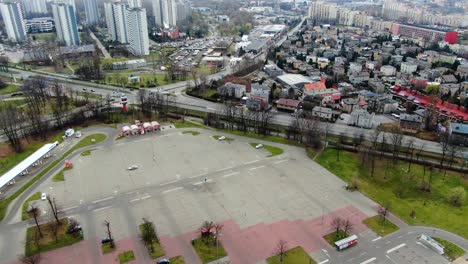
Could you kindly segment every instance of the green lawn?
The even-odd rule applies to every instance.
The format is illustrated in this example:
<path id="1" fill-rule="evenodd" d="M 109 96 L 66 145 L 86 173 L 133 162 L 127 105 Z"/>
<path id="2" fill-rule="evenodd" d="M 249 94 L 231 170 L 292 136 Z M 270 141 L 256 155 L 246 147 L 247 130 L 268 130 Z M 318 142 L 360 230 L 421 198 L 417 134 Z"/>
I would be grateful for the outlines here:
<path id="1" fill-rule="evenodd" d="M 155 259 L 161 257 L 165 255 L 165 251 L 164 250 L 158 241 L 154 241 L 153 243 L 154 251 L 152 252 L 151 253 L 149 247 L 148 249 L 147 247 L 148 253 L 152 259 Z M 143 231 L 143 224 L 142 224 L 138 226 L 141 234 Z"/>
<path id="2" fill-rule="evenodd" d="M 277 156 L 275 155 L 280 155 L 284 152 L 283 149 L 273 146 L 264 144 L 263 147 L 265 149 L 270 152 L 270 155 L 266 156 L 268 157 Z M 259 143 L 250 143 L 251 146 L 255 148 Z"/>
<path id="3" fill-rule="evenodd" d="M 332 246 L 335 247 L 335 242 L 347 237 L 349 235 L 342 230 L 339 230 L 337 234 L 337 232 L 333 232 L 324 236 L 323 238 Z"/>
<path id="4" fill-rule="evenodd" d="M 119 261 L 121 264 L 124 263 L 131 262 L 129 261 L 135 260 L 135 256 L 133 251 L 131 250 L 122 253 L 118 255 Z"/>
<path id="5" fill-rule="evenodd" d="M 90 150 L 86 150 L 81 153 L 81 156 L 87 156 L 91 155 L 91 152 L 96 149 L 88 149 Z"/>
<path id="6" fill-rule="evenodd" d="M 29 203 L 32 201 L 39 200 L 41 195 L 41 193 L 40 192 L 36 192 L 36 193 L 32 195 L 27 199 L 25 201 L 23 204 L 22 209 L 22 220 L 26 220 L 30 218 L 27 212 L 29 209 Z"/>
<path id="7" fill-rule="evenodd" d="M 53 176 L 52 181 L 55 182 L 65 181 L 64 175 L 64 171 L 62 170 L 60 170 L 57 174 Z"/>
<path id="8" fill-rule="evenodd" d="M 218 242 L 218 252 L 217 249 L 216 244 L 214 238 L 210 238 L 207 240 L 200 238 L 193 240 L 193 244 L 192 244 L 196 252 L 202 261 L 202 263 L 207 263 L 224 257 L 228 255 L 227 254 L 224 249 L 221 243 L 222 242 Z"/>
<path id="9" fill-rule="evenodd" d="M 461 248 L 454 244 L 450 242 L 440 238 L 433 237 L 433 239 L 440 243 L 441 244 L 445 247 L 444 252 L 445 250 L 445 254 L 444 255 L 450 260 L 448 261 L 453 261 L 458 258 L 464 255 L 465 253 L 465 251 Z"/>
<path id="10" fill-rule="evenodd" d="M 203 124 L 193 121 L 185 121 L 181 122 L 174 122 L 174 126 L 179 129 L 182 128 L 205 128 Z"/>
<path id="11" fill-rule="evenodd" d="M 386 218 L 385 223 L 380 215 L 376 215 L 376 216 L 371 217 L 364 220 L 363 223 L 380 236 L 384 236 L 399 230 L 398 226 L 397 226 L 387 219 Z"/>
<path id="12" fill-rule="evenodd" d="M 424 177 L 427 183 L 430 173 L 427 167 L 425 177 L 423 166 L 412 164 L 410 172 L 407 172 L 408 164 L 400 160 L 396 166 L 384 159 L 376 159 L 375 175 L 371 178 L 369 165 L 361 168 L 359 155 L 344 151 L 340 151 L 340 161 L 337 162 L 336 149 L 328 148 L 315 161 L 350 184 L 355 178 L 358 183 L 358 190 L 377 202 L 381 204 L 390 203 L 392 212 L 408 223 L 414 225 L 421 225 L 438 227 L 458 234 L 464 237 L 468 237 L 468 207 L 466 202 L 460 207 L 451 206 L 447 201 L 448 194 L 453 187 L 462 186 L 466 189 L 468 188 L 468 180 L 461 177 L 459 173 L 448 172 L 444 180 L 443 174 L 436 168 L 433 172 L 432 189 L 431 193 L 420 191 L 420 185 Z"/>
<path id="13" fill-rule="evenodd" d="M 178 257 L 174 257 L 169 259 L 171 264 L 185 264 L 185 261 L 183 257 L 181 256 L 176 256 Z"/>
<path id="14" fill-rule="evenodd" d="M 234 141 L 234 139 L 229 137 L 225 137 L 224 141 L 227 141 L 229 143 L 233 141 Z M 217 140 L 220 140 L 218 139 L 222 136 L 220 135 L 213 135 L 212 137 Z"/>
<path id="15" fill-rule="evenodd" d="M 315 264 L 316 262 L 312 259 L 310 257 L 304 250 L 304 249 L 300 247 L 296 247 L 286 251 L 285 257 L 284 255 L 283 258 L 283 262 L 280 262 L 280 257 L 279 255 L 273 256 L 269 258 L 266 260 L 268 264 Z"/>
<path id="16" fill-rule="evenodd" d="M 0 222 L 4 219 L 9 203 L 15 199 L 20 195 L 34 183 L 47 173 L 74 151 L 80 148 L 86 147 L 104 141 L 107 137 L 106 135 L 98 133 L 99 134 L 93 134 L 86 137 L 76 144 L 76 145 L 66 152 L 58 159 L 53 162 L 39 173 L 33 178 L 14 193 L 6 199 L 0 201 Z M 14 166 L 19 162 L 24 159 L 35 151 L 43 145 L 42 143 L 34 149 L 31 145 L 29 146 L 31 151 L 26 155 L 24 154 L 26 151 L 18 155 L 13 155 L 9 158 L 13 160 L 8 162 L 11 166 L 10 168 Z M 19 159 L 15 156 L 21 156 L 23 159 Z M 61 134 L 58 134 L 54 137 L 58 138 Z M 92 139 L 96 139 L 93 144 Z M 12 162 L 16 161 L 16 163 Z"/>
<path id="17" fill-rule="evenodd" d="M 26 234 L 25 251 L 25 255 L 29 256 L 33 255 L 37 253 L 44 252 L 63 247 L 71 245 L 83 240 L 82 234 L 71 235 L 66 233 L 68 226 L 68 220 L 69 219 L 65 218 L 60 220 L 62 224 L 59 227 L 57 234 L 57 242 L 53 234 L 51 226 L 55 225 L 55 221 L 54 221 L 40 225 L 42 231 L 45 236 L 38 241 L 39 247 L 35 241 L 35 238 L 37 234 L 37 227 L 35 226 L 28 228 Z"/>
<path id="18" fill-rule="evenodd" d="M 54 33 L 40 33 L 38 34 L 32 34 L 31 37 L 36 40 L 40 40 L 44 41 L 51 42 L 55 41 L 56 37 L 56 34 Z"/>
<path id="19" fill-rule="evenodd" d="M 26 103 L 27 102 L 23 99 L 19 98 L 13 98 L 13 100 L 6 100 L 0 101 L 0 110 L 6 109 L 9 107 L 21 107 L 25 105 Z"/>
<path id="20" fill-rule="evenodd" d="M 147 81 L 150 81 L 154 83 L 152 86 L 159 86 L 168 84 L 180 81 L 179 80 L 171 81 L 167 79 L 167 75 L 164 73 L 157 73 L 153 74 L 149 73 L 139 73 L 137 69 L 131 73 L 127 72 L 121 73 L 116 73 L 110 72 L 105 74 L 105 83 L 114 85 L 121 86 L 118 80 L 119 77 L 125 77 L 127 81 L 130 74 L 136 74 L 140 76 L 140 82 L 133 84 L 129 83 L 125 83 L 124 86 L 131 87 L 140 88 L 142 83 L 143 87 L 147 87 Z"/>
<path id="21" fill-rule="evenodd" d="M 112 248 L 110 244 L 111 243 L 105 243 L 107 244 L 102 244 L 101 246 L 101 250 L 103 254 L 107 254 L 112 252 L 116 250 L 116 247 Z"/>
<path id="22" fill-rule="evenodd" d="M 283 137 L 271 135 L 267 136 L 258 135 L 254 133 L 250 132 L 244 132 L 235 130 L 221 129 L 217 129 L 220 131 L 231 134 L 241 136 L 257 139 L 271 142 L 276 143 L 289 145 L 303 147 L 304 145 L 300 143 L 290 140 L 287 139 Z"/>
<path id="23" fill-rule="evenodd" d="M 186 131 L 181 132 L 184 134 L 192 134 L 194 136 L 201 134 L 199 133 L 201 132 L 188 130 Z"/>
<path id="24" fill-rule="evenodd" d="M 4 88 L 0 89 L 0 95 L 8 94 L 16 92 L 19 90 L 19 86 L 15 84 L 10 84 L 8 85 Z"/>

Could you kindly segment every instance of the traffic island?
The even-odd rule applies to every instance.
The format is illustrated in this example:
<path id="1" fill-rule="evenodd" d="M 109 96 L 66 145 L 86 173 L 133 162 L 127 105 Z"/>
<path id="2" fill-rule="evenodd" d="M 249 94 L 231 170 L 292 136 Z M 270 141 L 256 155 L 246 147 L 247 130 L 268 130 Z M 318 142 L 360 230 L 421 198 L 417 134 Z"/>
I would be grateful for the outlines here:
<path id="1" fill-rule="evenodd" d="M 331 246 L 335 247 L 335 242 L 336 242 L 344 238 L 348 237 L 348 234 L 342 230 L 338 230 L 336 233 L 336 231 L 328 234 L 323 237 Z"/>
<path id="2" fill-rule="evenodd" d="M 257 143 L 250 143 L 251 146 L 257 149 L 261 149 L 262 148 L 270 152 L 270 156 L 269 154 L 267 157 L 272 157 L 277 155 L 281 155 L 284 151 L 283 149 L 273 146 L 269 145 L 265 145 Z"/>
<path id="3" fill-rule="evenodd" d="M 48 251 L 67 246 L 74 244 L 83 240 L 83 236 L 81 228 L 77 227 L 72 230 L 71 231 L 68 218 L 64 218 L 59 220 L 59 224 L 54 221 L 39 225 L 39 229 L 35 226 L 28 228 L 26 233 L 25 254 L 26 256 L 30 256 L 39 253 Z"/>
<path id="4" fill-rule="evenodd" d="M 235 140 L 232 138 L 219 135 L 213 135 L 212 137 L 216 140 L 225 141 L 229 143 Z"/>
<path id="5" fill-rule="evenodd" d="M 192 134 L 193 136 L 197 136 L 197 135 L 201 134 L 201 133 L 197 131 L 187 130 L 188 131 L 183 131 L 182 134 Z"/>
<path id="6" fill-rule="evenodd" d="M 177 256 L 169 259 L 171 264 L 185 264 L 185 261 L 183 257 L 181 256 Z"/>
<path id="7" fill-rule="evenodd" d="M 382 237 L 399 230 L 399 227 L 397 226 L 388 219 L 384 219 L 381 215 L 376 215 L 376 216 L 368 218 L 362 221 L 367 226 L 377 234 Z"/>
<path id="8" fill-rule="evenodd" d="M 439 238 L 435 237 L 431 237 L 435 240 L 443 246 L 444 246 L 444 255 L 449 261 L 453 261 L 462 256 L 465 254 L 465 251 L 461 248 L 454 244 L 446 240 Z"/>
<path id="9" fill-rule="evenodd" d="M 269 264 L 316 264 L 316 262 L 306 253 L 302 247 L 296 247 L 291 249 L 284 252 L 282 262 L 280 254 L 270 257 L 265 261 Z"/>
<path id="10" fill-rule="evenodd" d="M 129 262 L 135 260 L 135 256 L 133 251 L 131 250 L 122 253 L 118 255 L 119 262 L 120 264 Z"/>
<path id="11" fill-rule="evenodd" d="M 105 243 L 101 245 L 101 248 L 102 254 L 106 254 L 114 252 L 116 248 L 116 246 L 112 247 L 111 243 L 109 242 L 107 243 Z"/>
<path id="12" fill-rule="evenodd" d="M 165 255 L 165 251 L 164 250 L 161 246 L 157 235 L 152 222 L 146 222 L 146 224 L 144 223 L 138 226 L 141 234 L 141 239 L 147 249 L 149 256 L 153 259 L 155 259 L 161 257 Z"/>
<path id="13" fill-rule="evenodd" d="M 32 195 L 23 203 L 22 210 L 22 219 L 23 221 L 29 219 L 30 217 L 30 215 L 28 213 L 29 207 L 29 203 L 33 201 L 39 200 L 41 196 L 41 194 L 40 192 L 36 192 L 36 193 Z"/>
<path id="14" fill-rule="evenodd" d="M 192 245 L 203 264 L 208 263 L 222 258 L 228 255 L 227 254 L 224 249 L 220 241 L 216 239 L 214 235 L 209 235 L 192 240 Z"/>

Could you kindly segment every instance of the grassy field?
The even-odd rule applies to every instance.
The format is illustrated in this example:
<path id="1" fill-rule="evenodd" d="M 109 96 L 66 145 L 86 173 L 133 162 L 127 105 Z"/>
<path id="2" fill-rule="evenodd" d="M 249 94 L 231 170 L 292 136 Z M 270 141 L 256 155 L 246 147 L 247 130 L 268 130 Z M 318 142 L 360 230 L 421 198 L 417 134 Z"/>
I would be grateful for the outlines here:
<path id="1" fill-rule="evenodd" d="M 25 201 L 23 204 L 22 209 L 22 219 L 23 221 L 28 219 L 30 218 L 27 212 L 28 212 L 29 208 L 29 203 L 32 201 L 39 200 L 41 196 L 41 194 L 40 192 L 36 192 L 36 193 L 32 195 L 27 199 Z"/>
<path id="2" fill-rule="evenodd" d="M 185 264 L 185 261 L 183 257 L 181 256 L 176 256 L 178 257 L 174 257 L 169 259 L 171 264 Z"/>
<path id="3" fill-rule="evenodd" d="M 224 249 L 221 243 L 222 242 L 218 242 L 218 251 L 214 240 L 215 239 L 208 239 L 210 240 L 206 243 L 204 239 L 200 238 L 193 240 L 193 244 L 192 244 L 196 252 L 202 261 L 202 263 L 208 263 L 226 256 L 227 254 Z"/>
<path id="4" fill-rule="evenodd" d="M 273 256 L 269 258 L 266 260 L 268 264 L 315 264 L 316 262 L 312 259 L 310 257 L 301 247 L 296 247 L 287 251 L 283 257 L 283 262 L 280 262 L 280 257 L 279 255 Z"/>
<path id="5" fill-rule="evenodd" d="M 461 248 L 456 245 L 455 245 L 450 242 L 440 238 L 433 237 L 433 239 L 434 239 L 445 247 L 444 252 L 445 250 L 445 254 L 444 255 L 450 260 L 448 261 L 453 261 L 458 258 L 464 255 L 465 253 L 465 251 Z"/>
<path id="6" fill-rule="evenodd" d="M 182 122 L 174 122 L 174 126 L 179 129 L 184 128 L 204 128 L 206 127 L 202 124 L 194 121 L 184 121 Z"/>
<path id="7" fill-rule="evenodd" d="M 263 145 L 263 148 L 270 152 L 270 153 L 271 154 L 266 157 L 270 157 L 282 154 L 284 152 L 283 149 L 274 146 L 268 145 Z M 250 143 L 251 146 L 255 148 L 259 143 Z"/>
<path id="8" fill-rule="evenodd" d="M 58 159 L 53 162 L 39 173 L 33 178 L 14 193 L 6 199 L 0 201 L 0 222 L 4 219 L 7 209 L 8 205 L 15 199 L 20 195 L 34 183 L 47 173 L 58 164 L 65 158 L 74 151 L 80 148 L 86 147 L 104 141 L 107 137 L 106 135 L 99 133 L 93 134 L 86 137 L 76 144 L 76 145 L 66 152 Z M 13 158 L 10 157 L 13 161 L 9 161 L 8 164 L 12 165 L 10 168 L 14 166 L 19 162 L 31 154 L 44 144 L 41 143 L 37 148 L 30 151 L 28 155 L 24 155 L 23 151 L 22 159 L 14 158 L 17 155 L 13 155 Z M 62 136 L 59 132 L 56 137 Z M 95 139 L 95 142 L 92 142 L 92 139 Z M 16 160 L 16 164 L 12 162 Z"/>
<path id="9" fill-rule="evenodd" d="M 250 132 L 244 132 L 235 130 L 219 129 L 219 131 L 221 131 L 225 133 L 252 138 L 271 142 L 276 143 L 289 145 L 303 147 L 303 144 L 290 140 L 287 139 L 283 137 L 271 135 L 267 136 L 263 136 Z"/>
<path id="10" fill-rule="evenodd" d="M 135 260 L 135 256 L 133 251 L 131 250 L 122 253 L 118 255 L 119 261 L 121 264 L 124 263 L 131 262 L 129 261 Z"/>
<path id="11" fill-rule="evenodd" d="M 178 82 L 178 80 L 172 81 L 168 80 L 167 75 L 163 73 L 157 73 L 153 74 L 149 73 L 140 73 L 136 70 L 134 70 L 133 73 L 126 72 L 122 73 L 107 73 L 105 79 L 106 83 L 113 85 L 121 86 L 121 83 L 118 82 L 119 77 L 125 77 L 127 81 L 130 74 L 136 74 L 140 76 L 140 82 L 133 84 L 129 83 L 125 83 L 124 86 L 130 87 L 141 88 L 140 84 L 143 84 L 143 87 L 147 87 L 147 81 L 155 83 L 151 86 L 159 86 L 168 84 Z"/>
<path id="12" fill-rule="evenodd" d="M 181 132 L 184 134 L 193 134 L 191 135 L 196 136 L 200 134 L 201 134 L 201 133 L 197 131 L 188 130 L 186 131 Z"/>
<path id="13" fill-rule="evenodd" d="M 395 165 L 390 161 L 377 159 L 374 178 L 370 174 L 370 166 L 360 166 L 360 159 L 358 154 L 340 151 L 340 161 L 337 162 L 336 149 L 328 148 L 316 159 L 318 163 L 347 182 L 358 181 L 358 190 L 377 202 L 381 204 L 390 203 L 392 212 L 408 223 L 414 225 L 421 225 L 438 227 L 458 234 L 464 237 L 468 237 L 468 207 L 466 201 L 462 207 L 454 207 L 447 202 L 447 197 L 453 187 L 462 186 L 467 190 L 468 186 L 468 180 L 463 178 L 458 173 L 448 171 L 444 181 L 443 173 L 436 169 L 432 171 L 432 192 L 421 191 L 420 186 L 423 180 L 427 183 L 431 173 L 427 167 L 425 174 L 423 166 L 413 164 L 407 173 L 408 164 L 401 161 Z"/>
<path id="14" fill-rule="evenodd" d="M 102 244 L 101 246 L 101 250 L 103 254 L 107 254 L 112 252 L 116 250 L 116 247 L 112 248 L 110 245 L 110 243 L 105 243 L 107 244 Z"/>
<path id="15" fill-rule="evenodd" d="M 380 236 L 384 236 L 394 232 L 398 230 L 399 228 L 389 220 L 387 218 L 384 223 L 382 216 L 378 215 L 377 215 L 366 219 L 362 222 L 366 225 L 372 230 Z"/>
<path id="16" fill-rule="evenodd" d="M 62 170 L 60 170 L 57 174 L 53 176 L 52 181 L 55 182 L 65 181 L 64 175 L 64 171 Z"/>
<path id="17" fill-rule="evenodd" d="M 26 103 L 24 99 L 15 98 L 14 100 L 8 100 L 0 101 L 0 110 L 7 109 L 8 107 L 12 107 L 16 108 L 17 107 L 21 107 L 25 105 Z"/>
<path id="18" fill-rule="evenodd" d="M 42 231 L 44 236 L 38 241 L 39 247 L 35 241 L 35 238 L 38 234 L 37 227 L 35 226 L 28 228 L 26 234 L 25 251 L 25 255 L 28 256 L 33 255 L 40 252 L 44 252 L 63 247 L 71 245 L 83 240 L 83 236 L 80 234 L 75 235 L 67 234 L 66 231 L 68 227 L 68 220 L 69 219 L 65 218 L 60 220 L 62 224 L 58 227 L 57 236 L 57 240 L 56 240 L 52 231 L 53 230 L 52 226 L 56 224 L 54 221 L 40 225 Z"/>
<path id="19" fill-rule="evenodd" d="M 19 90 L 19 86 L 14 84 L 10 84 L 8 85 L 4 88 L 0 89 L 0 95 L 8 94 L 16 92 Z"/>

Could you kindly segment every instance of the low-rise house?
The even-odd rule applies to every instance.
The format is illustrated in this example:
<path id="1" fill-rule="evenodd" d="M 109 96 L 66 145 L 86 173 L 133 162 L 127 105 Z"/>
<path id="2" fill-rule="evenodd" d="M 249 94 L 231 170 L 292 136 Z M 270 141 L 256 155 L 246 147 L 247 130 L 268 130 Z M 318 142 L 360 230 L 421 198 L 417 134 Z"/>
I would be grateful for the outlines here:
<path id="1" fill-rule="evenodd" d="M 448 74 L 450 75 L 445 75 L 441 76 L 434 81 L 438 82 L 442 84 L 443 83 L 457 83 L 458 81 L 455 77 L 454 75 Z"/>
<path id="2" fill-rule="evenodd" d="M 451 122 L 449 132 L 451 135 L 451 137 L 454 143 L 461 146 L 468 146 L 468 124 Z"/>
<path id="3" fill-rule="evenodd" d="M 400 68 L 401 73 L 410 74 L 417 71 L 417 69 L 418 65 L 413 63 L 408 62 L 404 62 L 402 63 L 401 64 L 401 70 Z"/>
<path id="4" fill-rule="evenodd" d="M 399 123 L 401 131 L 409 133 L 416 133 L 420 131 L 422 127 L 423 122 L 423 118 L 421 116 L 414 114 L 409 114 L 403 113 L 400 115 L 400 119 Z"/>
<path id="5" fill-rule="evenodd" d="M 318 106 L 315 106 L 312 111 L 312 115 L 313 117 L 317 117 L 323 120 L 332 121 L 333 119 L 333 112 L 331 108 L 322 107 Z"/>
<path id="6" fill-rule="evenodd" d="M 357 99 L 351 98 L 344 98 L 346 99 L 342 99 L 341 103 L 342 105 L 342 111 L 348 113 L 350 113 L 359 108 L 359 102 Z"/>
<path id="7" fill-rule="evenodd" d="M 251 87 L 250 97 L 256 99 L 261 100 L 262 102 L 262 110 L 265 106 L 266 108 L 269 104 L 269 101 L 271 89 L 269 87 L 262 85 L 261 85 L 257 83 L 253 83 Z"/>
<path id="8" fill-rule="evenodd" d="M 246 107 L 251 110 L 256 111 L 260 111 L 262 108 L 263 103 L 261 99 L 253 98 L 248 98 L 246 101 Z"/>
<path id="9" fill-rule="evenodd" d="M 283 98 L 279 98 L 281 99 L 277 100 L 277 109 L 291 112 L 295 112 L 298 108 L 301 103 L 299 100 L 289 99 Z"/>
<path id="10" fill-rule="evenodd" d="M 134 69 L 134 68 L 145 67 L 147 66 L 146 60 L 144 59 L 137 59 L 135 60 L 129 60 L 125 61 L 117 62 L 112 63 L 112 69 L 115 70 Z"/>
<path id="11" fill-rule="evenodd" d="M 393 66 L 389 65 L 385 65 L 380 68 L 380 72 L 381 72 L 383 76 L 395 76 L 396 72 L 396 68 Z"/>
<path id="12" fill-rule="evenodd" d="M 373 80 L 369 80 L 369 87 L 374 91 L 377 93 L 383 93 L 385 91 L 385 87 L 384 83 L 380 80 L 371 79 Z"/>
<path id="13" fill-rule="evenodd" d="M 352 84 L 356 85 L 365 83 L 369 81 L 369 72 L 364 71 L 362 72 L 353 72 L 348 74 L 349 80 Z"/>
<path id="14" fill-rule="evenodd" d="M 370 114 L 370 113 L 363 109 L 358 109 L 354 111 L 353 111 L 350 116 L 347 123 L 348 125 L 353 126 L 369 129 L 373 127 L 373 122 L 374 114 Z"/>
<path id="15" fill-rule="evenodd" d="M 229 97 L 239 99 L 246 94 L 246 86 L 241 84 L 236 84 L 229 82 L 219 87 L 218 88 L 218 94 L 221 96 Z"/>
<path id="16" fill-rule="evenodd" d="M 284 74 L 283 70 L 282 70 L 278 67 L 276 65 L 268 64 L 264 66 L 264 71 L 271 77 L 275 77 Z"/>

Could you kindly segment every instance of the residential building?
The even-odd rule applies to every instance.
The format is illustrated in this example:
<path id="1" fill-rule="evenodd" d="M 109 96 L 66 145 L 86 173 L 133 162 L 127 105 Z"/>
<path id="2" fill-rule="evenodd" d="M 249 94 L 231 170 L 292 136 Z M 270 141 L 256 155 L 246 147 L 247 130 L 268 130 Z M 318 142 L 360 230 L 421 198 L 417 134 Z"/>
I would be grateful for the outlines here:
<path id="1" fill-rule="evenodd" d="M 98 5 L 96 0 L 83 0 L 84 5 L 85 9 L 86 23 L 89 25 L 93 25 L 98 23 L 100 18 L 99 14 Z"/>
<path id="2" fill-rule="evenodd" d="M 106 19 L 107 29 L 108 27 L 108 32 L 112 41 L 116 41 L 122 43 L 128 43 L 127 30 L 127 23 L 126 18 L 127 20 L 126 10 L 128 6 L 126 4 L 119 2 L 109 3 L 111 2 L 105 2 L 104 5 Z"/>
<path id="3" fill-rule="evenodd" d="M 331 108 L 328 108 L 319 106 L 315 106 L 312 110 L 312 115 L 313 117 L 317 117 L 323 120 L 332 121 L 333 119 L 333 112 Z"/>
<path id="4" fill-rule="evenodd" d="M 8 39 L 13 42 L 22 42 L 26 40 L 26 28 L 24 20 L 20 2 L 4 2 L 0 4 L 0 10 L 2 15 L 4 26 L 8 36 Z"/>
<path id="5" fill-rule="evenodd" d="M 417 64 L 412 63 L 408 62 L 404 62 L 402 63 L 401 64 L 401 70 L 400 68 L 401 73 L 410 74 L 411 74 L 417 71 Z"/>
<path id="6" fill-rule="evenodd" d="M 347 124 L 351 126 L 353 126 L 370 129 L 373 127 L 373 122 L 374 114 L 370 114 L 370 113 L 363 109 L 357 109 L 352 112 L 348 120 Z"/>
<path id="7" fill-rule="evenodd" d="M 258 111 L 262 109 L 263 107 L 263 101 L 261 99 L 255 98 L 248 98 L 246 101 L 246 107 L 251 110 Z"/>
<path id="8" fill-rule="evenodd" d="M 191 15 L 191 3 L 188 1 L 182 0 L 180 0 L 176 2 L 177 17 L 176 22 L 179 23 L 179 22 L 187 20 Z"/>
<path id="9" fill-rule="evenodd" d="M 275 65 L 274 65 L 269 64 L 265 65 L 263 70 L 271 77 L 275 77 L 284 74 L 283 70 L 282 70 L 278 67 Z"/>
<path id="10" fill-rule="evenodd" d="M 236 84 L 229 82 L 219 87 L 218 88 L 218 93 L 221 97 L 222 96 L 239 99 L 246 95 L 246 86 L 241 84 Z"/>
<path id="11" fill-rule="evenodd" d="M 400 23 L 394 23 L 392 27 L 392 34 L 396 36 L 397 35 L 414 39 L 422 39 L 429 43 L 433 42 L 437 42 L 443 40 L 451 44 L 456 44 L 458 36 L 458 32 L 452 31 L 454 32 L 449 32 L 437 29 L 415 25 L 412 25 Z"/>
<path id="12" fill-rule="evenodd" d="M 54 22 L 53 18 L 49 17 L 39 17 L 41 18 L 36 18 L 30 19 L 26 21 L 26 28 L 27 32 L 32 33 L 39 33 L 50 32 L 54 30 Z"/>
<path id="13" fill-rule="evenodd" d="M 127 1 L 128 3 L 129 8 L 140 7 L 142 7 L 142 0 L 129 0 Z"/>
<path id="14" fill-rule="evenodd" d="M 277 109 L 280 110 L 287 111 L 291 111 L 295 112 L 298 108 L 301 103 L 299 100 L 289 99 L 284 98 L 280 98 L 276 103 L 277 103 Z"/>
<path id="15" fill-rule="evenodd" d="M 155 18 L 155 22 L 159 27 L 166 28 L 172 27 L 177 25 L 177 9 L 176 0 L 154 0 L 153 3 L 153 14 Z"/>
<path id="16" fill-rule="evenodd" d="M 54 18 L 58 41 L 63 43 L 67 46 L 80 45 L 80 41 L 74 9 L 72 5 L 61 3 L 52 4 L 52 9 Z"/>
<path id="17" fill-rule="evenodd" d="M 409 114 L 403 113 L 400 115 L 400 119 L 399 123 L 401 131 L 409 133 L 415 133 L 419 132 L 422 127 L 423 122 L 423 118 L 421 116 L 414 114 Z"/>
<path id="18" fill-rule="evenodd" d="M 349 81 L 353 84 L 356 85 L 365 83 L 369 81 L 369 72 L 365 71 L 361 72 L 352 72 L 348 74 Z"/>
<path id="19" fill-rule="evenodd" d="M 395 76 L 396 72 L 396 68 L 390 65 L 385 65 L 380 68 L 380 72 L 381 72 L 383 76 Z"/>
<path id="20" fill-rule="evenodd" d="M 451 122 L 449 131 L 450 135 L 451 133 L 452 139 L 457 145 L 468 146 L 468 124 Z"/>
<path id="21" fill-rule="evenodd" d="M 60 53 L 62 58 L 67 59 L 79 59 L 92 58 L 96 51 L 95 48 L 96 47 L 92 44 L 87 44 L 89 45 L 71 46 L 60 47 Z"/>
<path id="22" fill-rule="evenodd" d="M 253 83 L 251 87 L 251 91 L 250 94 L 251 98 L 259 99 L 262 100 L 263 104 L 263 107 L 267 107 L 269 103 L 270 93 L 271 89 L 269 87 L 255 83 Z"/>
<path id="23" fill-rule="evenodd" d="M 140 56 L 149 55 L 149 42 L 147 20 L 146 13 L 146 9 L 137 7 L 127 9 L 127 34 L 130 51 L 131 51 L 133 55 Z"/>
<path id="24" fill-rule="evenodd" d="M 57 4 L 59 3 L 68 4 L 66 5 L 71 5 L 73 8 L 74 12 L 76 12 L 76 9 L 75 0 L 52 0 L 52 2 Z"/>
<path id="25" fill-rule="evenodd" d="M 348 113 L 350 113 L 359 108 L 359 102 L 357 99 L 351 98 L 344 98 L 346 99 L 342 99 L 341 103 L 342 105 L 342 111 Z"/>
<path id="26" fill-rule="evenodd" d="M 48 13 L 46 4 L 46 0 L 23 0 L 24 10 L 26 16 L 33 15 L 42 14 L 46 14 Z"/>

